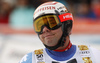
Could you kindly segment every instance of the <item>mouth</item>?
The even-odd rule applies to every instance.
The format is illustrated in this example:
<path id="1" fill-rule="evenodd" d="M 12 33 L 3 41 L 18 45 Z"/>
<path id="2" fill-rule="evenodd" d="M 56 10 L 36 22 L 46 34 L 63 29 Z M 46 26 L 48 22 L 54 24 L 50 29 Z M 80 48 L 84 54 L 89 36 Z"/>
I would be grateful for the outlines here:
<path id="1" fill-rule="evenodd" d="M 43 37 L 45 38 L 49 38 L 55 35 L 53 34 L 49 34 Z"/>

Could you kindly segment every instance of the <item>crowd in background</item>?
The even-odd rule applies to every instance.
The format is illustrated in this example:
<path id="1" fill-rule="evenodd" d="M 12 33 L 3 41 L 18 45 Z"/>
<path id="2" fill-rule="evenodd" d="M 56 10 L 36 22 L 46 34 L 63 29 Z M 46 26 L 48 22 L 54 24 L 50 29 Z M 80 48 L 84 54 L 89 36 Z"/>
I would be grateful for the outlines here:
<path id="1" fill-rule="evenodd" d="M 49 1 L 57 1 L 63 3 L 75 17 L 84 18 L 96 19 L 100 19 L 100 0 L 0 0 L 0 24 L 10 24 L 10 26 L 16 28 L 14 27 L 18 28 L 17 27 L 21 28 L 32 27 L 33 21 L 33 15 L 34 11 L 37 7 L 38 6 L 43 3 Z"/>

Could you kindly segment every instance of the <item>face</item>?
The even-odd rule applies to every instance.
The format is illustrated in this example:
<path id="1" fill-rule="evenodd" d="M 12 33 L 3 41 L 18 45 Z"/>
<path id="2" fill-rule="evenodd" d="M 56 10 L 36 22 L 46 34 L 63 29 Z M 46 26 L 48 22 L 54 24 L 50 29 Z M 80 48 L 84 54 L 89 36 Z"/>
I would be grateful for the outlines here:
<path id="1" fill-rule="evenodd" d="M 46 27 L 43 28 L 43 33 L 39 35 L 40 39 L 45 45 L 50 46 L 55 46 L 58 42 L 62 35 L 62 32 L 61 27 L 55 30 L 50 30 Z"/>

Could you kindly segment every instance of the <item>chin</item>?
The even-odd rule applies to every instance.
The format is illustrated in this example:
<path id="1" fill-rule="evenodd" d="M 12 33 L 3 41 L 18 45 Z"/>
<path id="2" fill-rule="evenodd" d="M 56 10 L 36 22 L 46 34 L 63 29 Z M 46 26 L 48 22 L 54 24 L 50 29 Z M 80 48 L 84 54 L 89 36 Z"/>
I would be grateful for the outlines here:
<path id="1" fill-rule="evenodd" d="M 51 47 L 56 45 L 58 43 L 53 43 L 56 41 L 49 40 L 45 41 L 45 43 L 46 45 Z"/>
<path id="2" fill-rule="evenodd" d="M 50 44 L 45 44 L 50 47 L 57 45 L 56 44 L 52 44 L 48 43 Z"/>

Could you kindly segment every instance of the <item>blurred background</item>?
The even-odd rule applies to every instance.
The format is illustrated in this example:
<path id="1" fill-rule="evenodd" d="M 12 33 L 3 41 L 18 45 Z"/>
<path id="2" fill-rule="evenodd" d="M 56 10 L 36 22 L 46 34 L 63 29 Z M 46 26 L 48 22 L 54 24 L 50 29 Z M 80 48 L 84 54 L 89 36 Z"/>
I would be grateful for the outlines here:
<path id="1" fill-rule="evenodd" d="M 0 63 L 18 63 L 24 55 L 28 53 L 34 51 L 32 50 L 39 49 L 44 48 L 44 47 L 38 37 L 34 31 L 33 26 L 33 15 L 34 11 L 37 7 L 39 5 L 45 2 L 50 1 L 57 1 L 63 3 L 69 10 L 72 13 L 74 17 L 74 22 L 73 27 L 72 34 L 70 38 L 72 43 L 77 45 L 80 44 L 89 45 L 95 48 L 100 50 L 100 0 L 0 0 Z"/>

